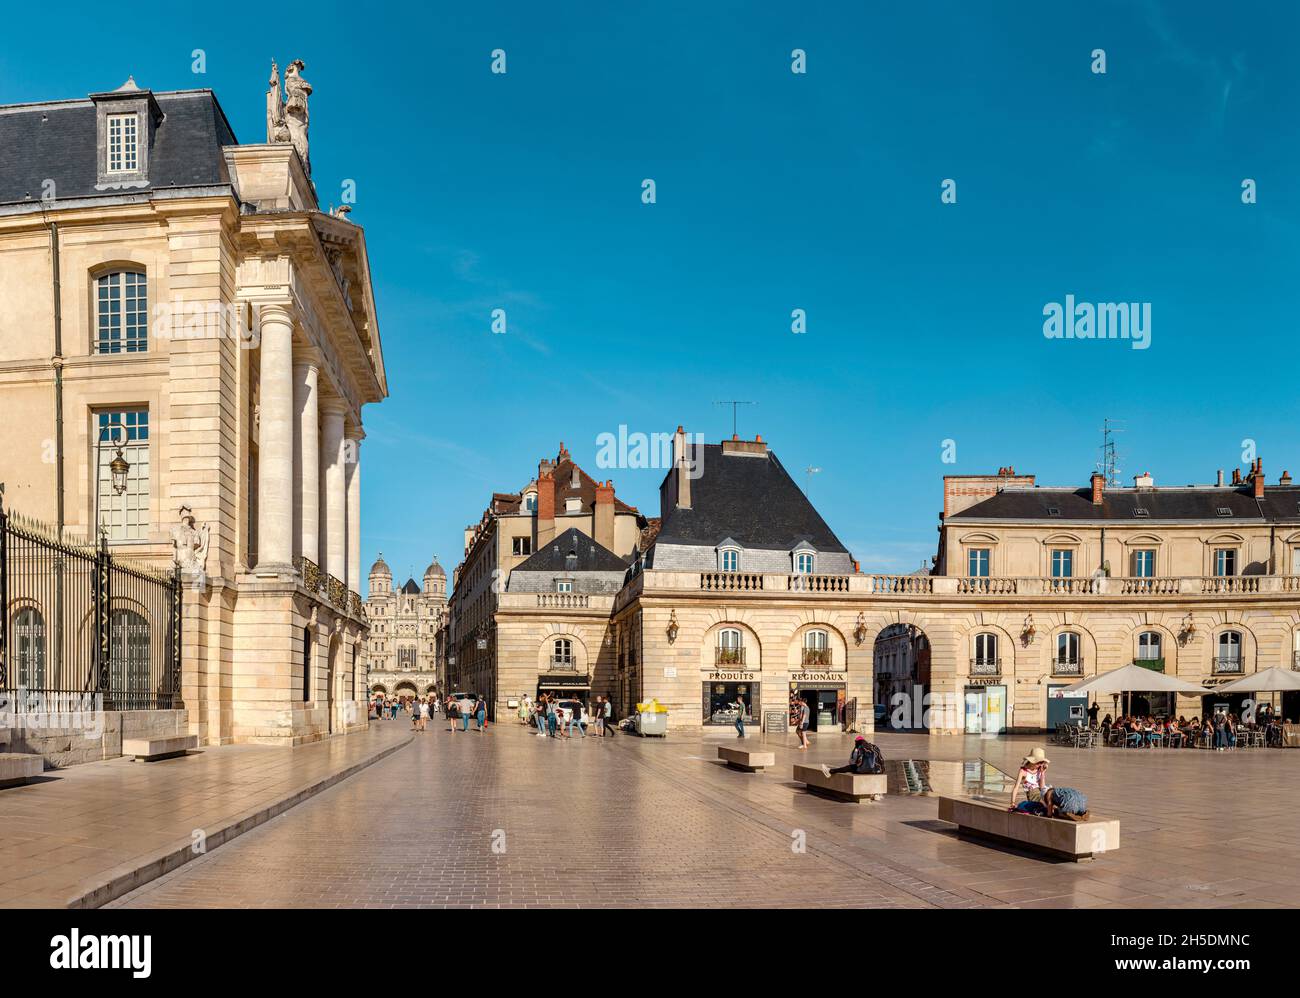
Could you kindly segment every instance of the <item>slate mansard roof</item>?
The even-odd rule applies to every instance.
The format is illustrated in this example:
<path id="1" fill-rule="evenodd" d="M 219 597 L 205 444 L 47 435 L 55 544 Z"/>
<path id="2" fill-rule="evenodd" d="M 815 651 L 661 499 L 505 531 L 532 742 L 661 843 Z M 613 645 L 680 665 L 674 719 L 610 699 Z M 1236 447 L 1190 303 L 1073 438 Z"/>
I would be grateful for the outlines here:
<path id="1" fill-rule="evenodd" d="M 1091 488 L 1008 488 L 968 508 L 948 517 L 948 522 L 993 520 L 1062 522 L 1067 521 L 1106 521 L 1130 523 L 1149 521 L 1300 522 L 1300 486 L 1266 486 L 1263 499 L 1256 501 L 1251 487 L 1188 486 L 1135 489 L 1106 490 L 1101 505 L 1091 503 Z"/>
<path id="2" fill-rule="evenodd" d="M 668 502 L 658 534 L 653 540 L 654 545 L 714 546 L 730 538 L 746 548 L 790 551 L 807 542 L 820 552 L 849 553 L 791 477 L 771 449 L 763 456 L 724 453 L 722 445 L 696 444 L 694 450 L 701 476 L 690 481 L 691 508 L 677 508 Z"/>
<path id="3" fill-rule="evenodd" d="M 150 153 L 148 183 L 137 188 L 97 190 L 97 108 L 91 99 L 0 106 L 0 204 L 40 202 L 48 179 L 53 181 L 57 200 L 146 193 L 157 190 L 227 185 L 231 181 L 221 147 L 239 144 L 216 98 L 210 89 L 153 93 L 163 119 L 156 124 Z"/>
<path id="4" fill-rule="evenodd" d="M 540 547 L 538 551 L 514 568 L 512 572 L 542 572 L 555 573 L 578 572 L 622 572 L 628 567 L 629 561 L 620 557 L 577 529 L 572 527 Z M 576 562 L 571 568 L 568 563 L 568 556 L 571 551 L 576 555 Z"/>

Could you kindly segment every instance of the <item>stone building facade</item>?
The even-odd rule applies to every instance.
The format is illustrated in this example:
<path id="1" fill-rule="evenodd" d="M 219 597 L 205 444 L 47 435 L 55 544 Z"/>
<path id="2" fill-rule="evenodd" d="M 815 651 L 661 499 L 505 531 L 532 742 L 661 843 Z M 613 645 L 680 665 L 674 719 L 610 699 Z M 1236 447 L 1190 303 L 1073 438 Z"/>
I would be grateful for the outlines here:
<path id="1" fill-rule="evenodd" d="M 174 529 L 187 513 L 206 538 L 185 582 L 182 692 L 188 727 L 205 742 L 301 743 L 365 725 L 364 686 L 357 669 L 367 624 L 359 598 L 361 409 L 386 397 L 387 388 L 364 232 L 343 215 L 321 212 L 307 159 L 306 85 L 297 62 L 288 78 L 291 127 L 285 128 L 278 76 L 267 94 L 268 142 L 240 145 L 214 94 L 206 90 L 152 92 L 133 83 L 91 97 L 0 108 L 0 396 L 0 469 L 9 507 L 48 522 L 59 536 L 94 537 L 96 509 L 114 553 L 169 569 L 177 552 Z M 132 471 L 124 493 L 108 489 L 108 463 L 120 444 Z"/>
<path id="2" fill-rule="evenodd" d="M 413 578 L 394 590 L 391 571 L 381 555 L 370 569 L 365 610 L 370 626 L 365 652 L 369 694 L 409 699 L 444 690 L 438 666 L 437 637 L 445 627 L 447 612 L 446 574 L 435 558 L 425 571 L 423 591 Z"/>
<path id="3" fill-rule="evenodd" d="M 455 572 L 444 641 L 449 690 L 482 693 L 494 717 L 504 715 L 523 695 L 536 696 L 540 690 L 568 690 L 586 699 L 600 671 L 597 664 L 612 661 L 602 620 L 607 621 L 621 578 L 652 526 L 640 512 L 617 498 L 612 481 L 597 482 L 579 467 L 562 443 L 555 458 L 540 460 L 537 476 L 517 492 L 495 493 L 479 522 L 465 530 L 465 558 Z M 566 668 L 552 669 L 557 640 L 570 642 Z M 572 569 L 565 566 L 571 553 L 575 561 Z"/>

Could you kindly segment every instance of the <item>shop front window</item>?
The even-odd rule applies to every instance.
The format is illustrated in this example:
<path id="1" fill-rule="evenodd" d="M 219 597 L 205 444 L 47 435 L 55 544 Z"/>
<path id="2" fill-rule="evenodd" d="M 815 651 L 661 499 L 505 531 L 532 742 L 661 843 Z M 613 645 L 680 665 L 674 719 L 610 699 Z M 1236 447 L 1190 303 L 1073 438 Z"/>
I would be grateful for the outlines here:
<path id="1" fill-rule="evenodd" d="M 742 711 L 746 724 L 757 724 L 759 719 L 759 694 L 760 684 L 747 682 L 705 682 L 703 686 L 703 720 L 706 725 L 733 725 Z"/>

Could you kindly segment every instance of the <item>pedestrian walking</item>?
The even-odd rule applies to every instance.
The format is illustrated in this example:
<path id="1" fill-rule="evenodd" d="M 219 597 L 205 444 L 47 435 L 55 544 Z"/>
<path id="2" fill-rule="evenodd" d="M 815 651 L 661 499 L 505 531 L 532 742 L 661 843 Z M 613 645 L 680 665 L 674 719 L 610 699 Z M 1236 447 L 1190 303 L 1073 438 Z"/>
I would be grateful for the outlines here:
<path id="1" fill-rule="evenodd" d="M 611 700 L 606 699 L 604 703 L 604 731 L 608 736 L 613 737 L 616 733 L 616 726 L 614 713 Z"/>
<path id="2" fill-rule="evenodd" d="M 800 749 L 804 750 L 808 748 L 809 744 L 807 732 L 810 721 L 810 709 L 805 699 L 801 697 L 797 700 L 798 708 L 798 735 L 800 742 Z"/>
<path id="3" fill-rule="evenodd" d="M 744 720 L 746 707 L 742 697 L 737 696 L 737 700 L 733 705 L 737 711 L 737 717 L 734 725 L 738 732 L 738 738 L 745 738 Z"/>
<path id="4" fill-rule="evenodd" d="M 456 730 L 456 722 L 458 718 L 459 711 L 459 707 L 457 703 L 449 697 L 446 706 L 446 713 L 449 720 L 449 731 L 454 734 Z"/>
<path id="5" fill-rule="evenodd" d="M 554 703 L 548 700 L 547 705 L 546 723 L 548 736 L 553 738 L 557 737 L 557 729 L 558 725 L 556 711 Z"/>
<path id="6" fill-rule="evenodd" d="M 594 705 L 593 710 L 595 730 L 596 734 L 602 737 L 604 736 L 605 721 L 604 716 L 604 696 L 598 696 Z"/>
<path id="7" fill-rule="evenodd" d="M 476 700 L 474 711 L 477 724 L 477 729 L 479 733 L 485 733 L 486 709 L 486 704 L 483 697 L 479 696 Z"/>
<path id="8" fill-rule="evenodd" d="M 582 725 L 582 705 L 579 703 L 574 706 L 570 714 L 568 726 L 569 737 L 571 737 L 575 726 L 579 735 L 585 738 L 586 733 Z"/>
<path id="9" fill-rule="evenodd" d="M 412 731 L 420 731 L 421 713 L 421 705 L 419 699 L 412 702 L 411 709 Z"/>

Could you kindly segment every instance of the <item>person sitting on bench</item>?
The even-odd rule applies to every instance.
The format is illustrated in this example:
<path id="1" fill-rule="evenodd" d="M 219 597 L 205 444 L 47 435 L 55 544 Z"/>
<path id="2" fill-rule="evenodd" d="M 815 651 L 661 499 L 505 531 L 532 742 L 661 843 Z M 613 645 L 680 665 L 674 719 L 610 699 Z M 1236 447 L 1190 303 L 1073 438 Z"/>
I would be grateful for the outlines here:
<path id="1" fill-rule="evenodd" d="M 1065 787 L 1050 787 L 1044 792 L 1043 803 L 1046 810 L 1046 816 L 1077 821 L 1088 821 L 1088 801 L 1083 793 L 1073 788 Z"/>
<path id="2" fill-rule="evenodd" d="M 852 773 L 856 775 L 883 774 L 883 756 L 878 747 L 866 740 L 864 736 L 857 735 L 848 765 L 832 768 L 824 764 L 820 767 L 826 777 L 841 773 Z"/>

